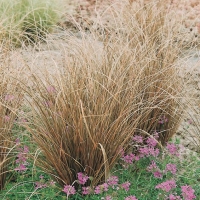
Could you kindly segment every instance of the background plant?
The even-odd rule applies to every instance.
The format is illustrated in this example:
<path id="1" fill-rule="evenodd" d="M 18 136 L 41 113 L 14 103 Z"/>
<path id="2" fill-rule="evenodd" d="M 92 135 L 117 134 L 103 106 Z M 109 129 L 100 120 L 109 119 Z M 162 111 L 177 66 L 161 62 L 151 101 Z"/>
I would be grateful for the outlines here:
<path id="1" fill-rule="evenodd" d="M 0 40 L 6 43 L 10 43 L 16 45 L 20 45 L 24 43 L 31 43 L 36 42 L 40 40 L 44 40 L 47 33 L 51 31 L 56 24 L 59 18 L 60 14 L 57 8 L 58 2 L 51 0 L 44 1 L 34 0 L 17 0 L 13 2 L 12 0 L 2 0 L 0 3 Z"/>

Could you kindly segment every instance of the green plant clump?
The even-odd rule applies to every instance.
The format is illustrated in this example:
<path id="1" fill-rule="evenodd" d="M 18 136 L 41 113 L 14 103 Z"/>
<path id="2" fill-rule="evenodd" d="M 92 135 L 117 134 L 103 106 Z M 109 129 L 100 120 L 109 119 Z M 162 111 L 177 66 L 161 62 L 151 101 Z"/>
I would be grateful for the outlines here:
<path id="1" fill-rule="evenodd" d="M 40 40 L 44 40 L 47 33 L 51 31 L 53 27 L 59 19 L 59 13 L 57 7 L 58 3 L 54 0 L 18 0 L 14 1 L 10 0 L 2 0 L 0 3 L 0 41 L 8 41 L 16 46 L 20 46 L 24 42 L 29 44 L 32 43 L 37 42 Z"/>

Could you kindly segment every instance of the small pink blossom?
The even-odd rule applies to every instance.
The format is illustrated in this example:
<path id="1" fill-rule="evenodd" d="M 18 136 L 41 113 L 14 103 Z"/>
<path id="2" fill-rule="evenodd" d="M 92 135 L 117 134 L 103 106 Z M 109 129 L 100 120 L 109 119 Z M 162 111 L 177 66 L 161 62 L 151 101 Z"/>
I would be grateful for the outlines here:
<path id="1" fill-rule="evenodd" d="M 129 163 L 127 164 L 132 164 L 135 156 L 133 156 L 135 155 L 131 153 L 131 154 L 124 156 L 123 156 L 122 160 L 123 158 L 124 162 Z"/>
<path id="2" fill-rule="evenodd" d="M 4 116 L 4 118 L 5 122 L 9 122 L 10 120 L 10 116 L 6 116 L 8 115 Z"/>
<path id="3" fill-rule="evenodd" d="M 82 187 L 82 193 L 83 195 L 87 195 L 90 194 L 91 190 L 91 188 L 89 187 Z"/>
<path id="4" fill-rule="evenodd" d="M 105 200 L 112 200 L 112 197 L 111 196 L 107 196 L 106 195 Z"/>
<path id="5" fill-rule="evenodd" d="M 49 94 L 54 93 L 56 92 L 55 87 L 51 86 L 48 86 L 47 89 L 48 93 L 51 93 Z"/>
<path id="6" fill-rule="evenodd" d="M 131 182 L 124 182 L 126 183 L 122 183 L 121 186 L 124 190 L 128 191 L 131 184 L 129 183 Z"/>
<path id="7" fill-rule="evenodd" d="M 108 191 L 108 189 L 109 185 L 107 183 L 103 183 L 102 186 L 104 191 Z"/>
<path id="8" fill-rule="evenodd" d="M 175 164 L 170 164 L 170 163 L 166 165 L 166 167 L 165 171 L 169 171 L 173 174 L 176 174 L 177 169 Z"/>
<path id="9" fill-rule="evenodd" d="M 167 181 L 157 185 L 155 188 L 158 189 L 162 189 L 164 191 L 168 192 L 172 189 L 176 187 L 176 184 L 174 180 L 169 180 Z"/>
<path id="10" fill-rule="evenodd" d="M 147 171 L 153 171 L 153 170 L 158 168 L 154 160 L 150 162 L 152 163 L 147 167 Z"/>
<path id="11" fill-rule="evenodd" d="M 163 176 L 161 172 L 160 171 L 156 171 L 153 173 L 155 178 L 159 178 L 162 179 L 162 175 Z"/>
<path id="12" fill-rule="evenodd" d="M 22 172 L 27 170 L 26 166 L 24 164 L 20 164 L 16 169 L 15 167 L 15 171 Z"/>
<path id="13" fill-rule="evenodd" d="M 5 94 L 5 99 L 6 101 L 10 101 L 14 100 L 15 96 L 14 98 L 14 95 L 8 94 L 6 96 Z"/>
<path id="14" fill-rule="evenodd" d="M 167 144 L 166 148 L 171 155 L 174 155 L 179 156 L 178 150 L 175 144 L 173 144 L 167 143 Z"/>
<path id="15" fill-rule="evenodd" d="M 168 199 L 171 200 L 181 200 L 181 197 L 180 196 L 176 196 L 172 194 L 170 194 Z"/>
<path id="16" fill-rule="evenodd" d="M 39 178 L 42 179 L 45 177 L 42 175 L 40 175 Z"/>
<path id="17" fill-rule="evenodd" d="M 99 194 L 102 193 L 102 190 L 100 186 L 96 186 L 94 192 L 95 194 Z"/>
<path id="18" fill-rule="evenodd" d="M 186 185 L 185 186 L 181 186 L 182 195 L 185 199 L 186 200 L 192 200 L 196 198 L 196 196 L 194 194 L 195 190 L 194 192 L 194 188 L 193 190 L 190 186 Z"/>
<path id="19" fill-rule="evenodd" d="M 19 145 L 20 143 L 20 139 L 18 137 L 15 141 L 16 145 Z"/>
<path id="20" fill-rule="evenodd" d="M 47 187 L 47 185 L 40 182 L 35 182 L 35 189 L 39 189 Z"/>
<path id="21" fill-rule="evenodd" d="M 124 199 L 125 200 L 139 200 L 134 196 L 129 196 Z"/>
<path id="22" fill-rule="evenodd" d="M 79 184 L 84 185 L 87 181 L 89 178 L 89 177 L 85 175 L 81 172 L 80 172 L 76 175 L 78 175 L 78 178 Z"/>
<path id="23" fill-rule="evenodd" d="M 111 186 L 116 185 L 118 184 L 118 180 L 119 181 L 117 176 L 111 176 L 111 177 L 107 179 L 107 184 Z"/>
<path id="24" fill-rule="evenodd" d="M 163 116 L 159 119 L 158 123 L 161 124 L 163 124 L 169 121 L 168 120 L 165 116 Z"/>
<path id="25" fill-rule="evenodd" d="M 135 141 L 137 143 L 143 143 L 143 137 L 138 135 L 137 135 L 133 137 L 133 141 Z"/>
<path id="26" fill-rule="evenodd" d="M 157 141 L 153 138 L 151 138 L 149 137 L 146 141 L 147 145 L 152 148 L 153 148 L 157 145 Z"/>
<path id="27" fill-rule="evenodd" d="M 50 180 L 49 185 L 51 186 L 55 186 L 55 184 L 56 182 L 52 180 Z"/>
<path id="28" fill-rule="evenodd" d="M 69 185 L 65 185 L 63 190 L 62 191 L 66 193 L 68 195 L 74 195 L 76 192 L 75 188 L 74 187 L 74 186 Z"/>

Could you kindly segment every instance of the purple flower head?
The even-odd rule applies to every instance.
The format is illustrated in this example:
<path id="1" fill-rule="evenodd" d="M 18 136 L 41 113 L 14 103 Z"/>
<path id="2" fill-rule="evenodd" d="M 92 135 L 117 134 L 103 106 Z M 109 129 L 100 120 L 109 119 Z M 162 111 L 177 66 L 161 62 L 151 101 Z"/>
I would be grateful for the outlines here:
<path id="1" fill-rule="evenodd" d="M 153 171 L 153 170 L 158 168 L 154 160 L 150 162 L 152 163 L 147 167 L 147 171 Z"/>
<path id="2" fill-rule="evenodd" d="M 26 166 L 24 164 L 20 164 L 16 169 L 15 167 L 15 171 L 22 172 L 27 170 Z"/>
<path id="3" fill-rule="evenodd" d="M 102 186 L 104 191 L 108 191 L 109 185 L 107 183 L 103 183 Z"/>
<path id="4" fill-rule="evenodd" d="M 124 182 L 126 183 L 122 183 L 121 186 L 124 190 L 128 191 L 131 184 L 129 183 L 131 182 Z"/>
<path id="5" fill-rule="evenodd" d="M 52 94 L 50 93 L 55 93 L 56 91 L 55 87 L 51 86 L 49 86 L 46 88 L 48 92 L 48 93 Z"/>
<path id="6" fill-rule="evenodd" d="M 4 121 L 7 122 L 11 121 L 10 120 L 10 116 L 5 115 L 4 117 Z"/>
<path id="7" fill-rule="evenodd" d="M 169 121 L 168 120 L 165 116 L 163 116 L 159 119 L 158 123 L 161 124 L 163 124 Z"/>
<path id="8" fill-rule="evenodd" d="M 63 190 L 62 191 L 66 193 L 68 195 L 74 195 L 76 192 L 75 188 L 74 187 L 74 186 L 69 185 L 65 185 Z"/>
<path id="9" fill-rule="evenodd" d="M 133 141 L 135 141 L 137 143 L 143 143 L 143 137 L 138 135 L 136 135 L 133 137 Z"/>
<path id="10" fill-rule="evenodd" d="M 179 156 L 178 150 L 176 145 L 174 144 L 167 143 L 167 144 L 166 148 L 171 155 L 174 155 Z"/>
<path id="11" fill-rule="evenodd" d="M 44 179 L 44 176 L 42 175 L 39 176 L 40 179 Z"/>
<path id="12" fill-rule="evenodd" d="M 181 186 L 182 196 L 183 196 L 185 200 L 192 200 L 196 198 L 196 196 L 194 194 L 195 190 L 194 192 L 194 188 L 193 190 L 190 186 L 186 185 L 185 186 Z"/>
<path id="13" fill-rule="evenodd" d="M 35 189 L 39 189 L 47 187 L 47 185 L 40 182 L 35 182 Z"/>
<path id="14" fill-rule="evenodd" d="M 169 171 L 173 174 L 176 174 L 177 169 L 175 164 L 172 164 L 170 163 L 166 165 L 166 167 L 165 171 Z"/>
<path id="15" fill-rule="evenodd" d="M 87 195 L 91 193 L 91 188 L 89 187 L 82 187 L 82 193 L 83 195 Z"/>
<path id="16" fill-rule="evenodd" d="M 111 186 L 116 185 L 118 184 L 118 180 L 119 181 L 117 176 L 111 176 L 111 177 L 107 179 L 107 184 Z"/>
<path id="17" fill-rule="evenodd" d="M 101 186 L 96 186 L 94 192 L 95 194 L 99 194 L 103 192 L 102 191 Z"/>
<path id="18" fill-rule="evenodd" d="M 167 181 L 157 185 L 155 188 L 158 189 L 162 189 L 164 191 L 168 192 L 172 189 L 176 187 L 176 184 L 174 180 L 169 180 Z"/>
<path id="19" fill-rule="evenodd" d="M 122 160 L 123 158 L 124 162 L 129 163 L 127 164 L 132 164 L 134 159 L 135 155 L 131 153 L 131 154 L 124 156 L 123 156 Z"/>
<path id="20" fill-rule="evenodd" d="M 153 173 L 155 178 L 159 178 L 162 179 L 162 173 L 160 171 L 156 171 Z"/>
<path id="21" fill-rule="evenodd" d="M 81 172 L 80 172 L 76 175 L 78 175 L 78 178 L 79 184 L 84 185 L 87 181 L 89 178 L 89 177 L 85 175 Z"/>
<path id="22" fill-rule="evenodd" d="M 176 196 L 172 194 L 170 194 L 168 199 L 171 200 L 181 200 L 181 197 L 180 196 Z"/>
<path id="23" fill-rule="evenodd" d="M 5 94 L 5 99 L 6 101 L 10 101 L 14 100 L 15 96 L 14 98 L 14 95 L 8 94 L 6 96 Z"/>
<path id="24" fill-rule="evenodd" d="M 149 137 L 146 141 L 148 146 L 152 148 L 153 148 L 157 145 L 157 141 L 153 138 L 151 138 Z"/>

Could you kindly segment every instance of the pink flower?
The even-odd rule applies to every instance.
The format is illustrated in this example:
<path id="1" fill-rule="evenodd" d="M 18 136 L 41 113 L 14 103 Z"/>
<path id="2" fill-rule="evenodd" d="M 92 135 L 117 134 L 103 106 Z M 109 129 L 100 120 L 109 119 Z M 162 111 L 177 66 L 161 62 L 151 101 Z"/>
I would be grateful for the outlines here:
<path id="1" fill-rule="evenodd" d="M 129 183 L 131 182 L 124 182 L 126 183 L 122 183 L 121 186 L 121 187 L 127 191 L 128 191 L 131 184 Z"/>
<path id="2" fill-rule="evenodd" d="M 96 186 L 94 192 L 95 194 L 99 194 L 102 193 L 101 187 L 100 186 Z"/>
<path id="3" fill-rule="evenodd" d="M 107 183 L 103 183 L 105 184 L 102 184 L 103 188 L 104 191 L 108 191 L 108 189 L 109 185 Z"/>
<path id="4" fill-rule="evenodd" d="M 182 194 L 182 195 L 185 199 L 186 200 L 192 200 L 196 198 L 196 195 L 195 197 L 194 192 L 195 192 L 190 186 L 186 185 L 185 186 L 181 186 Z"/>
<path id="5" fill-rule="evenodd" d="M 50 186 L 54 186 L 55 185 L 55 181 L 51 180 L 50 180 L 49 184 Z"/>
<path id="6" fill-rule="evenodd" d="M 125 156 L 124 155 L 122 159 L 127 163 L 129 164 L 133 164 L 132 163 L 134 159 L 134 154 L 131 153 L 131 154 Z"/>
<path id="7" fill-rule="evenodd" d="M 52 86 L 48 86 L 47 89 L 48 93 L 51 93 L 49 94 L 56 92 L 55 88 Z"/>
<path id="8" fill-rule="evenodd" d="M 162 173 L 158 171 L 156 171 L 152 174 L 154 174 L 154 177 L 159 178 L 163 179 L 162 178 Z"/>
<path id="9" fill-rule="evenodd" d="M 181 197 L 180 196 L 176 196 L 172 194 L 170 194 L 168 199 L 171 200 L 181 200 Z"/>
<path id="10" fill-rule="evenodd" d="M 4 116 L 4 118 L 5 122 L 9 122 L 10 120 L 10 116 L 6 116 L 8 115 Z"/>
<path id="11" fill-rule="evenodd" d="M 173 174 L 176 174 L 177 169 L 175 164 L 170 164 L 170 163 L 166 165 L 166 167 L 165 171 L 169 171 Z"/>
<path id="12" fill-rule="evenodd" d="M 145 147 L 143 147 L 139 149 L 139 151 L 141 155 L 141 157 L 148 156 L 149 154 L 149 148 Z"/>
<path id="13" fill-rule="evenodd" d="M 39 178 L 42 179 L 45 177 L 42 175 L 40 175 Z"/>
<path id="14" fill-rule="evenodd" d="M 157 141 L 153 138 L 148 138 L 146 141 L 148 146 L 152 148 L 153 148 L 157 145 Z"/>
<path id="15" fill-rule="evenodd" d="M 35 189 L 39 189 L 47 187 L 47 185 L 40 182 L 35 182 Z"/>
<path id="16" fill-rule="evenodd" d="M 78 178 L 79 184 L 84 185 L 87 181 L 89 178 L 89 177 L 85 175 L 81 172 L 80 172 L 76 175 L 78 175 Z"/>
<path id="17" fill-rule="evenodd" d="M 168 120 L 165 116 L 163 116 L 159 119 L 158 123 L 163 124 L 169 121 Z"/>
<path id="18" fill-rule="evenodd" d="M 113 185 L 117 185 L 119 180 L 118 181 L 118 177 L 116 176 L 112 176 L 108 179 L 107 180 L 108 185 L 113 186 Z"/>
<path id="19" fill-rule="evenodd" d="M 125 200 L 139 200 L 134 196 L 129 196 L 124 199 Z"/>
<path id="20" fill-rule="evenodd" d="M 153 171 L 153 170 L 158 168 L 154 160 L 150 162 L 152 163 L 147 167 L 147 171 Z"/>
<path id="21" fill-rule="evenodd" d="M 106 195 L 105 200 L 112 200 L 112 197 L 111 196 L 107 196 Z"/>
<path id="22" fill-rule="evenodd" d="M 82 187 L 82 194 L 85 195 L 90 194 L 91 190 L 91 188 L 89 187 Z"/>
<path id="23" fill-rule="evenodd" d="M 20 143 L 20 139 L 18 137 L 15 141 L 16 145 L 19 145 Z"/>
<path id="24" fill-rule="evenodd" d="M 15 96 L 14 98 L 14 95 L 8 94 L 6 96 L 5 94 L 5 99 L 6 101 L 10 101 L 14 100 Z"/>
<path id="25" fill-rule="evenodd" d="M 174 180 L 169 180 L 167 181 L 157 185 L 155 188 L 158 189 L 162 189 L 164 191 L 168 192 L 172 189 L 176 187 L 176 184 Z"/>
<path id="26" fill-rule="evenodd" d="M 15 171 L 22 172 L 27 170 L 26 166 L 24 164 L 20 164 L 19 167 L 15 168 Z"/>
<path id="27" fill-rule="evenodd" d="M 135 141 L 137 143 L 143 143 L 143 137 L 138 135 L 137 135 L 133 137 L 133 141 Z"/>
<path id="28" fill-rule="evenodd" d="M 29 150 L 28 146 L 24 146 L 24 149 L 23 151 L 26 155 L 29 151 Z"/>
<path id="29" fill-rule="evenodd" d="M 173 144 L 167 143 L 166 149 L 168 150 L 171 155 L 175 155 L 178 156 L 179 154 L 178 155 L 178 150 L 175 144 Z"/>
<path id="30" fill-rule="evenodd" d="M 74 186 L 69 185 L 65 185 L 63 190 L 62 191 L 66 193 L 68 195 L 74 195 L 76 192 L 75 188 L 74 187 Z"/>

